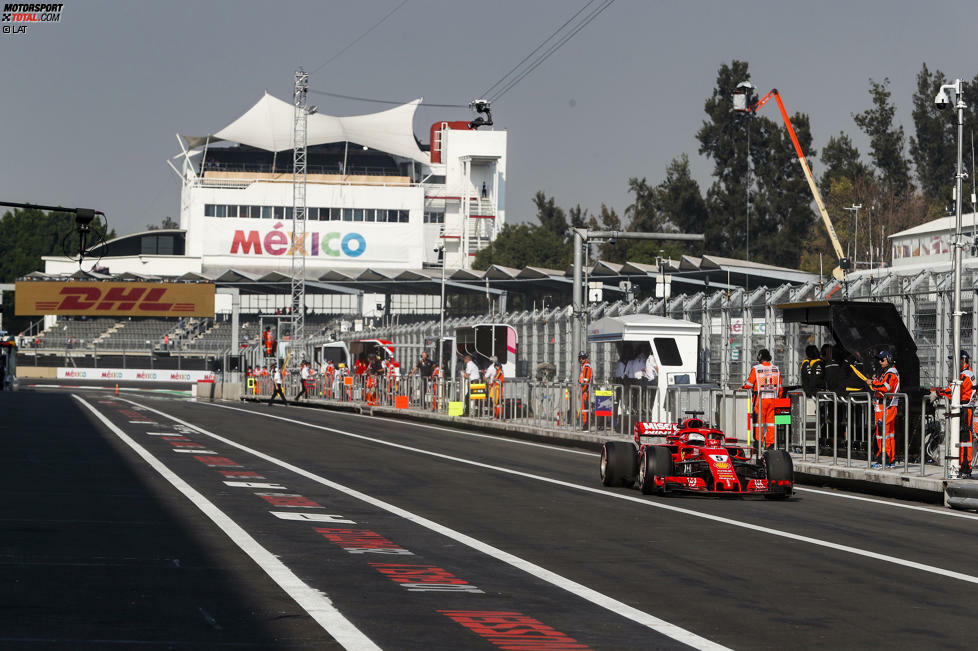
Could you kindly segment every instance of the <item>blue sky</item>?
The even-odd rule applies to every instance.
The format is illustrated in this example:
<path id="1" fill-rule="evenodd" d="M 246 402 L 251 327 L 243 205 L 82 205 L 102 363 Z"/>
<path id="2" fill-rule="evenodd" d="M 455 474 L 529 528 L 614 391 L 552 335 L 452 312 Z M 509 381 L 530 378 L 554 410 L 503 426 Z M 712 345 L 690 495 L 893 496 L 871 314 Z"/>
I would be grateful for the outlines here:
<path id="1" fill-rule="evenodd" d="M 867 146 L 851 116 L 869 107 L 868 79 L 890 78 L 899 120 L 911 136 L 910 99 L 921 63 L 969 80 L 978 72 L 972 33 L 975 3 L 961 1 L 913 2 L 724 2 L 619 0 L 493 106 L 496 125 L 509 131 L 507 214 L 514 221 L 533 217 L 532 194 L 541 189 L 566 208 L 578 204 L 595 213 L 604 202 L 621 212 L 628 201 L 627 178 L 637 175 L 658 183 L 671 159 L 687 152 L 703 189 L 710 183 L 710 165 L 697 155 L 695 136 L 719 66 L 735 58 L 749 61 L 754 83 L 763 90 L 778 87 L 789 111 L 810 114 L 817 148 L 841 130 L 850 134 L 865 156 Z M 118 233 L 132 232 L 179 212 L 179 182 L 164 161 L 179 152 L 175 133 L 202 134 L 216 131 L 246 110 L 265 90 L 288 100 L 296 66 L 314 71 L 398 4 L 400 0 L 345 2 L 168 1 L 154 2 L 66 1 L 60 24 L 31 25 L 27 35 L 0 34 L 0 114 L 4 124 L 0 162 L 0 197 L 7 200 L 95 207 L 106 212 Z M 357 96 L 404 101 L 423 96 L 428 103 L 463 104 L 480 95 L 586 1 L 411 0 L 357 44 L 311 76 L 310 88 Z M 383 106 L 319 96 L 311 98 L 325 113 L 344 115 L 373 112 Z M 420 109 L 414 128 L 424 141 L 434 120 L 469 118 L 467 109 Z"/>

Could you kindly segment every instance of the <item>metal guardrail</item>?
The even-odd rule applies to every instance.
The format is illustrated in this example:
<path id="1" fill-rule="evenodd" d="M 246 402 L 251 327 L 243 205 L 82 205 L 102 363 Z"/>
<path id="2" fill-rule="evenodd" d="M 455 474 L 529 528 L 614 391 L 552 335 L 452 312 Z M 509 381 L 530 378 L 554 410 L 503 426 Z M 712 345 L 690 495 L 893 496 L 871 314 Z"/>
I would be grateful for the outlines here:
<path id="1" fill-rule="evenodd" d="M 750 391 L 707 386 L 669 387 L 665 402 L 679 418 L 660 413 L 655 403 L 655 387 L 617 384 L 592 386 L 588 403 L 581 405 L 580 385 L 573 382 L 551 382 L 520 379 L 503 381 L 500 391 L 483 382 L 414 376 L 372 378 L 365 375 L 317 375 L 308 382 L 307 397 L 343 403 L 392 407 L 489 420 L 521 423 L 526 426 L 561 431 L 583 431 L 586 418 L 589 431 L 631 439 L 635 422 L 679 420 L 685 414 L 695 414 L 740 438 L 743 431 L 752 434 L 747 447 L 756 446 L 758 424 L 734 423 Z M 875 433 L 874 395 L 868 392 L 855 392 L 841 396 L 823 390 L 810 398 L 800 391 L 788 391 L 793 413 L 802 415 L 787 425 L 776 425 L 775 448 L 800 454 L 802 460 L 856 468 L 864 461 L 866 469 L 871 468 L 878 446 Z M 898 398 L 903 422 L 903 450 L 896 450 L 897 473 L 925 475 L 928 464 L 928 422 L 940 422 L 945 417 L 928 415 L 922 404 L 920 458 L 911 459 L 911 428 L 906 411 L 910 401 L 906 393 L 887 394 L 884 399 Z M 246 395 L 268 400 L 273 392 L 271 376 L 246 377 Z M 611 416 L 595 416 L 594 390 L 610 391 Z M 283 380 L 287 400 L 293 401 L 300 392 L 300 379 L 295 372 Z M 949 471 L 949 436 L 941 442 L 943 475 Z M 936 410 L 946 412 L 939 401 Z"/>

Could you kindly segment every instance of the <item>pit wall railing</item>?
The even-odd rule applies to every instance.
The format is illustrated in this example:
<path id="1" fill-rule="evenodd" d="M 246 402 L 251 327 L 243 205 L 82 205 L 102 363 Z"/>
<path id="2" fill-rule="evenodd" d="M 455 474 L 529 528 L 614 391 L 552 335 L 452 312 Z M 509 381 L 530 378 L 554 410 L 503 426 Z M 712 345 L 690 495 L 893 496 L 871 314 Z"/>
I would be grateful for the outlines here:
<path id="1" fill-rule="evenodd" d="M 925 271 L 913 276 L 901 276 L 885 271 L 876 276 L 862 276 L 843 285 L 834 280 L 768 288 L 723 290 L 678 295 L 667 299 L 648 298 L 642 301 L 592 303 L 585 308 L 586 323 L 608 316 L 651 314 L 692 321 L 701 325 L 697 366 L 697 381 L 735 389 L 744 382 L 760 348 L 768 348 L 782 373 L 784 386 L 800 385 L 799 369 L 806 345 L 823 345 L 829 335 L 820 328 L 796 323 L 784 323 L 776 306 L 782 303 L 844 298 L 893 303 L 918 346 L 921 386 L 946 386 L 954 374 L 947 356 L 952 355 L 952 275 Z M 445 336 L 451 336 L 457 328 L 486 322 L 505 323 L 515 328 L 518 336 L 517 377 L 538 379 L 540 365 L 553 364 L 559 381 L 573 382 L 578 375 L 577 350 L 571 350 L 573 316 L 570 306 L 546 308 L 445 320 Z M 365 337 L 394 341 L 396 358 L 409 370 L 422 350 L 432 350 L 441 330 L 439 320 L 337 333 L 336 338 L 348 341 Z M 978 295 L 975 291 L 976 272 L 968 268 L 963 283 L 962 346 L 978 359 L 978 342 L 972 325 L 978 321 Z M 612 382 L 617 355 L 614 345 L 593 343 L 586 345 L 597 382 Z M 324 336 L 310 339 L 314 346 L 334 339 Z"/>
<path id="2" fill-rule="evenodd" d="M 288 403 L 304 400 L 356 405 L 386 407 L 504 422 L 553 431 L 583 431 L 632 440 L 635 423 L 659 423 L 666 427 L 687 417 L 700 417 L 758 454 L 758 441 L 764 438 L 764 424 L 753 417 L 752 391 L 705 385 L 668 387 L 663 406 L 656 403 L 656 387 L 645 384 L 592 384 L 585 399 L 580 384 L 560 381 L 506 380 L 502 383 L 448 379 L 439 377 L 318 374 L 307 381 L 305 396 L 300 396 L 303 383 L 297 372 L 285 376 L 283 386 Z M 911 397 L 904 393 L 885 394 L 884 401 L 898 400 L 893 464 L 874 465 L 882 446 L 876 432 L 877 397 L 868 392 L 854 392 L 841 396 L 824 391 L 810 397 L 795 389 L 782 400 L 790 401 L 790 417 L 775 426 L 774 448 L 788 450 L 798 460 L 841 467 L 879 469 L 902 474 L 950 476 L 952 456 L 946 431 L 949 411 L 946 399 L 922 398 L 919 416 L 908 410 Z M 253 399 L 270 400 L 272 393 L 271 375 L 245 377 L 245 395 Z M 756 407 L 764 411 L 764 397 Z"/>

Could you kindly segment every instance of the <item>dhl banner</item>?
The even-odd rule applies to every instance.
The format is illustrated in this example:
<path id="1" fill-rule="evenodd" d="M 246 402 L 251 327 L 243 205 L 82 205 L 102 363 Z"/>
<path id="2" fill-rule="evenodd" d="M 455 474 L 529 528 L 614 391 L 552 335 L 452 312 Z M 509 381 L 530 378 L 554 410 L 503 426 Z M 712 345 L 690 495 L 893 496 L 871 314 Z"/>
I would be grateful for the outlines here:
<path id="1" fill-rule="evenodd" d="M 15 312 L 17 316 L 44 315 L 128 316 L 163 317 L 195 316 L 200 317 L 213 317 L 215 313 L 215 285 L 210 283 L 122 282 L 70 282 L 20 281 L 15 283 Z"/>

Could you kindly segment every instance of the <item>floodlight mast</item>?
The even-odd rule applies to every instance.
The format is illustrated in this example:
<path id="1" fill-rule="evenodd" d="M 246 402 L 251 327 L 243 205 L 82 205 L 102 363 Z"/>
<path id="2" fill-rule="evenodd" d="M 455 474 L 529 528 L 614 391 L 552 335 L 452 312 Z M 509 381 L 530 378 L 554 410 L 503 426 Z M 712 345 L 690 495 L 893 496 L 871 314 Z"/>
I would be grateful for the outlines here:
<path id="1" fill-rule="evenodd" d="M 301 67 L 295 71 L 294 84 L 293 173 L 293 215 L 291 251 L 291 338 L 292 354 L 287 358 L 293 361 L 289 366 L 297 367 L 305 357 L 304 352 L 299 352 L 294 348 L 303 345 L 304 329 L 305 295 L 306 220 L 307 215 L 306 194 L 307 172 L 307 126 L 308 112 L 307 99 L 309 75 Z"/>
<path id="2" fill-rule="evenodd" d="M 845 256 L 844 252 L 821 196 L 811 170 L 777 89 L 773 89 L 752 105 L 743 102 L 740 106 L 735 100 L 734 111 L 754 114 L 769 101 L 773 98 L 777 102 L 781 115 L 794 147 L 825 227 L 838 260 L 838 265 L 833 271 L 833 276 L 838 280 L 842 280 L 850 265 L 849 261 Z"/>

